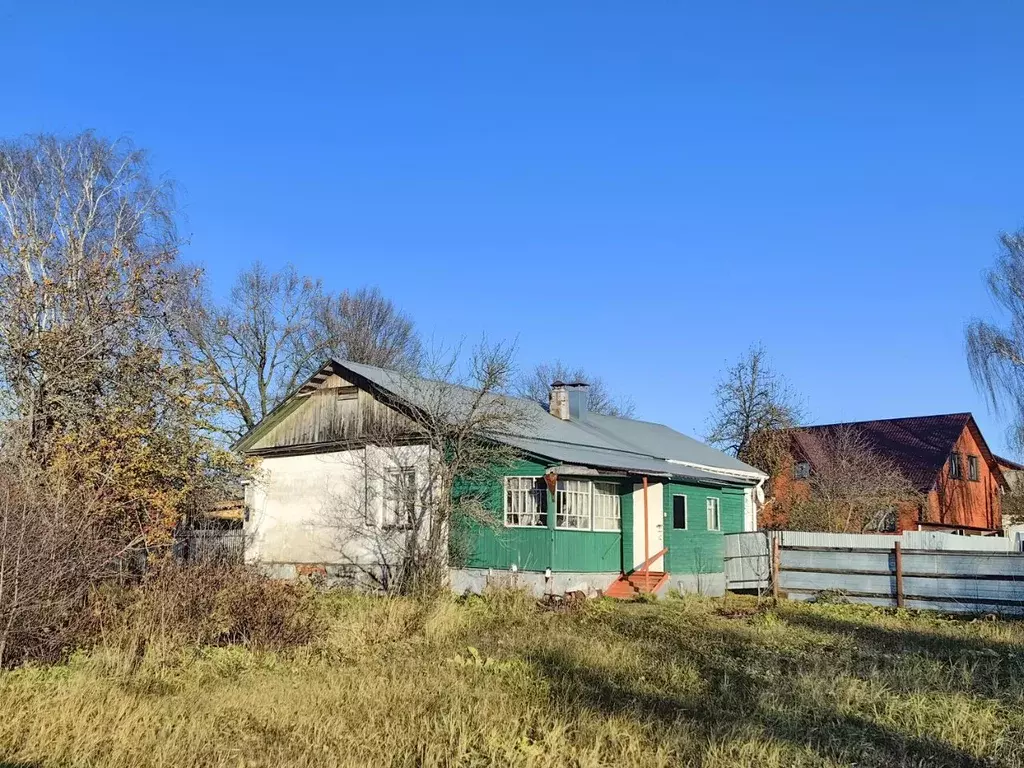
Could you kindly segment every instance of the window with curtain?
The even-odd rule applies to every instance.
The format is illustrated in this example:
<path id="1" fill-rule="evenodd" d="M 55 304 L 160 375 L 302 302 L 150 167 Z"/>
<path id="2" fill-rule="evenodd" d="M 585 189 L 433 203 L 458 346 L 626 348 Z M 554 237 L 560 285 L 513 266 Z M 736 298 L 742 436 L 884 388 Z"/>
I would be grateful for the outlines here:
<path id="1" fill-rule="evenodd" d="M 617 485 L 610 483 L 593 483 L 593 529 L 597 531 L 621 531 L 621 512 L 620 499 Z"/>
<path id="2" fill-rule="evenodd" d="M 575 480 L 559 480 L 557 484 L 556 505 L 556 527 L 561 529 L 580 530 L 591 530 L 591 485 L 589 481 Z"/>
<path id="3" fill-rule="evenodd" d="M 546 485 L 543 477 L 506 477 L 505 482 L 505 525 L 509 527 L 546 527 L 548 523 L 547 508 Z"/>

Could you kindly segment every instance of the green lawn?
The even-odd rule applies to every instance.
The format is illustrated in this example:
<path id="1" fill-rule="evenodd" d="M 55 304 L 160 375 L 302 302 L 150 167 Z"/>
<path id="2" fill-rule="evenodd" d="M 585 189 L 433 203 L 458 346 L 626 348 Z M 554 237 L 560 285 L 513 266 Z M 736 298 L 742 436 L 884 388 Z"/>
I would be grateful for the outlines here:
<path id="1" fill-rule="evenodd" d="M 278 656 L 234 648 L 149 651 L 141 658 L 98 649 L 59 667 L 27 668 L 0 674 L 0 759 L 10 765 L 223 766 L 489 766 L 585 766 L 1024 765 L 1024 625 L 1011 621 L 951 619 L 843 605 L 758 607 L 752 599 L 669 599 L 656 603 L 593 602 L 566 612 L 539 608 L 519 594 L 423 606 L 409 601 L 325 596 L 321 608 L 330 614 L 329 633 L 309 647 Z"/>

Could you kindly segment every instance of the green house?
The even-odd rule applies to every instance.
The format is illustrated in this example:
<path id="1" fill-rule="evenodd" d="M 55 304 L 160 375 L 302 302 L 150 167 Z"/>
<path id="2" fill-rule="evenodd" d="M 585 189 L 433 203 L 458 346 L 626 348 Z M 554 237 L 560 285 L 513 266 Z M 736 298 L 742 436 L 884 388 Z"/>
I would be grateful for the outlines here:
<path id="1" fill-rule="evenodd" d="M 515 457 L 475 492 L 484 509 L 476 518 L 454 521 L 445 534 L 451 539 L 450 583 L 459 592 L 480 591 L 490 584 L 515 585 L 541 594 L 577 591 L 624 596 L 673 588 L 716 594 L 724 590 L 724 534 L 756 529 L 756 504 L 765 475 L 756 469 L 662 424 L 609 416 L 589 411 L 586 384 L 553 382 L 547 404 L 497 395 L 488 396 L 485 406 L 516 414 L 515 426 L 488 434 Z M 480 404 L 473 391 L 357 363 L 331 360 L 235 446 L 258 461 L 261 469 L 245 495 L 247 557 L 284 576 L 315 572 L 335 580 L 388 579 L 390 558 L 408 549 L 409 536 L 423 536 L 432 523 L 431 477 L 437 475 L 429 447 L 415 439 L 415 425 L 442 412 L 458 419 L 467 403 Z M 381 434 L 405 438 L 381 440 Z"/>

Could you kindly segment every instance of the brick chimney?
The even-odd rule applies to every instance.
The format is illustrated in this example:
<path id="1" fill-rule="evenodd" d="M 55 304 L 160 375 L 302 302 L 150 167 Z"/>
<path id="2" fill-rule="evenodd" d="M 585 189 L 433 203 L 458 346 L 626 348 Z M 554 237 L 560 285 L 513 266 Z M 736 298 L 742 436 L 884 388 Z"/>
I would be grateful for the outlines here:
<path id="1" fill-rule="evenodd" d="M 559 380 L 550 384 L 549 403 L 549 412 L 554 416 L 563 420 L 585 421 L 588 413 L 589 385 L 582 382 L 565 383 Z"/>

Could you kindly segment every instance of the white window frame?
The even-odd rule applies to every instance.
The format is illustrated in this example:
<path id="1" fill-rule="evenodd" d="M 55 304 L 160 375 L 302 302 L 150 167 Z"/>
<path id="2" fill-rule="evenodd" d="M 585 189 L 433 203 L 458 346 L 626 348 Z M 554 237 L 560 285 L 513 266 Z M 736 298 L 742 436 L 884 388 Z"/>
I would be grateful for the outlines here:
<path id="1" fill-rule="evenodd" d="M 540 476 L 506 476 L 503 482 L 503 518 L 505 527 L 512 528 L 548 528 L 548 516 L 547 489 L 543 482 L 544 478 Z M 533 496 L 533 503 L 540 505 L 538 510 L 532 512 L 527 510 L 519 511 L 510 508 L 510 500 L 514 508 L 518 504 L 525 506 L 526 502 Z M 511 493 L 521 494 L 525 497 L 517 501 L 511 499 Z M 533 518 L 534 522 L 530 523 L 520 522 L 527 517 Z M 510 522 L 510 518 L 513 514 L 517 516 L 519 522 Z M 523 481 L 529 481 L 529 487 L 520 487 Z M 518 486 L 510 489 L 511 485 Z"/>
<path id="2" fill-rule="evenodd" d="M 707 528 L 708 531 L 721 531 L 721 502 L 719 497 L 713 496 L 706 498 Z M 714 514 L 714 521 L 711 519 Z"/>
<path id="3" fill-rule="evenodd" d="M 556 529 L 564 530 L 591 531 L 593 522 L 592 487 L 592 482 L 588 480 L 563 479 L 557 480 L 555 505 L 556 521 Z M 571 514 L 564 514 L 562 510 L 567 508 L 571 509 Z M 570 519 L 576 523 L 569 523 Z M 582 511 L 577 507 L 583 507 Z"/>
<path id="4" fill-rule="evenodd" d="M 689 530 L 689 509 L 688 494 L 680 494 L 672 494 L 672 506 L 671 513 L 672 517 L 671 526 L 671 530 Z M 675 528 L 675 513 L 674 506 L 676 497 L 680 497 L 684 499 L 684 528 Z"/>
<path id="5" fill-rule="evenodd" d="M 416 468 L 412 466 L 389 467 L 385 470 L 384 483 L 382 527 L 388 530 L 412 530 L 418 504 L 417 491 Z M 403 496 L 399 494 L 404 490 L 407 495 Z M 405 485 L 411 481 L 410 485 Z"/>
<path id="6" fill-rule="evenodd" d="M 610 482 L 595 482 L 591 483 L 592 502 L 591 506 L 592 512 L 592 530 L 598 532 L 621 532 L 621 500 L 618 484 Z M 610 524 L 614 527 L 606 527 Z"/>

